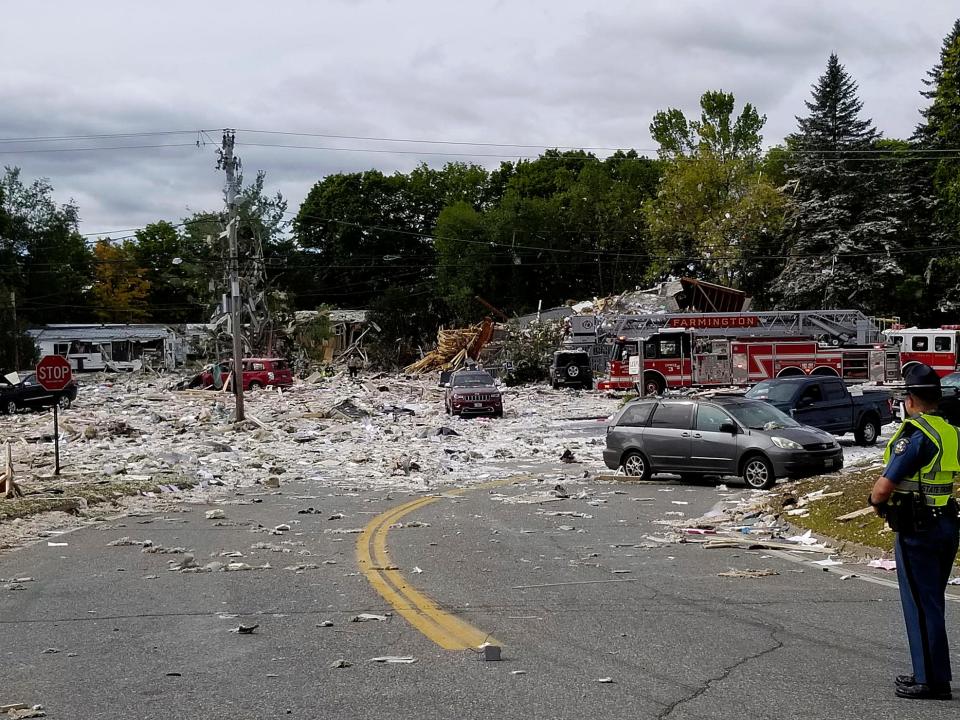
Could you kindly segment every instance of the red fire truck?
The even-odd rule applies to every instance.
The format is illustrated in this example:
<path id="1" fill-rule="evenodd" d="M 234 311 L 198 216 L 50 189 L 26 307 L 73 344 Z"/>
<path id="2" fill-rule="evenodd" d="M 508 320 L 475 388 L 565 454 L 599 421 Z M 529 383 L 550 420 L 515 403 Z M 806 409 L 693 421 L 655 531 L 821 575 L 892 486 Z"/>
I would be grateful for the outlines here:
<path id="1" fill-rule="evenodd" d="M 960 325 L 945 325 L 935 329 L 927 329 L 894 327 L 884 333 L 889 343 L 899 350 L 901 367 L 904 372 L 912 364 L 925 363 L 934 369 L 942 377 L 958 370 L 958 342 L 960 342 Z"/>
<path id="2" fill-rule="evenodd" d="M 607 362 L 608 377 L 597 384 L 598 390 L 630 389 L 642 381 L 647 394 L 657 394 L 674 387 L 748 385 L 768 378 L 807 374 L 836 376 L 851 381 L 895 382 L 900 376 L 900 362 L 896 349 L 886 344 L 876 323 L 858 311 L 840 310 L 836 311 L 789 311 L 746 313 L 689 313 L 617 316 L 600 324 L 598 339 L 608 345 Z"/>

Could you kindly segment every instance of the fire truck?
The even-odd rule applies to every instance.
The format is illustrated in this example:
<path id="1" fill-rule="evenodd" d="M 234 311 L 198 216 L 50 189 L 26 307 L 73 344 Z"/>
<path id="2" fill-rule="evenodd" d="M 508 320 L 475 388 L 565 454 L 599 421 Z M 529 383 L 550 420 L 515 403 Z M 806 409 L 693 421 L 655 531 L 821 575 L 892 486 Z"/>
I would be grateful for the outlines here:
<path id="1" fill-rule="evenodd" d="M 945 325 L 935 329 L 906 328 L 895 326 L 883 333 L 888 342 L 899 351 L 902 371 L 906 371 L 911 364 L 922 363 L 929 365 L 942 377 L 958 370 L 958 342 L 960 342 L 960 325 Z"/>
<path id="2" fill-rule="evenodd" d="M 855 310 L 719 313 L 672 313 L 641 315 L 616 315 L 597 325 L 597 342 L 605 345 L 608 377 L 596 385 L 601 390 L 631 389 L 642 381 L 646 394 L 658 394 L 675 387 L 749 385 L 765 379 L 798 375 L 823 375 L 839 377 L 851 382 L 895 382 L 900 379 L 901 364 L 897 349 L 888 344 L 876 322 Z"/>

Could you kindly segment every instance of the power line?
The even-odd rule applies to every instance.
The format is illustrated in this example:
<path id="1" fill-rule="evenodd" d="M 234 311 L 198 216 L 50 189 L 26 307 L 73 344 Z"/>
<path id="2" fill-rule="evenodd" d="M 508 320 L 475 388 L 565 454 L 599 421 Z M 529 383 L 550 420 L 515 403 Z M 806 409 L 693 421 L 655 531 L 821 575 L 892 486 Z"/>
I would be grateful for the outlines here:
<path id="1" fill-rule="evenodd" d="M 58 153 L 125 150 L 166 148 L 185 147 L 199 147 L 207 143 L 192 142 L 190 143 L 168 143 L 115 146 L 101 146 L 72 148 L 5 150 L 0 150 L 0 155 L 34 154 L 37 153 Z"/>
<path id="2" fill-rule="evenodd" d="M 138 132 L 91 134 L 64 135 L 58 136 L 41 136 L 10 138 L 0 138 L 0 143 L 25 143 L 83 140 L 143 137 L 178 135 L 188 134 L 193 135 L 204 131 L 200 129 L 193 129 L 189 130 L 149 131 Z"/>
<path id="3" fill-rule="evenodd" d="M 292 137 L 307 137 L 407 144 L 526 149 L 589 150 L 612 152 L 631 150 L 640 153 L 658 153 L 662 148 L 648 147 L 624 147 L 547 143 L 526 143 L 437 139 L 345 134 L 245 128 L 236 131 L 253 134 Z M 219 130 L 211 128 L 195 128 L 191 129 L 61 135 L 12 137 L 0 138 L 0 143 L 8 144 L 147 137 L 185 135 L 204 135 L 210 144 L 217 144 L 208 134 Z M 774 146 L 766 150 L 792 154 L 822 153 L 839 154 L 895 154 L 912 153 L 947 154 L 960 153 L 960 148 L 851 148 L 818 148 L 814 147 L 794 148 Z M 243 143 L 252 146 L 349 151 L 374 151 L 361 148 L 333 148 L 277 144 Z M 380 148 L 379 152 L 400 152 Z M 436 154 L 421 150 L 425 154 Z"/>
<path id="4" fill-rule="evenodd" d="M 500 143 L 485 141 L 459 141 L 367 136 L 306 132 L 280 131 L 272 130 L 238 129 L 237 132 L 300 137 L 312 137 L 332 139 L 342 139 L 398 143 L 486 147 L 502 147 L 532 149 L 540 148 L 549 149 L 616 151 L 626 148 L 619 148 L 602 146 L 541 144 Z M 656 152 L 656 149 L 635 149 L 639 152 Z"/>

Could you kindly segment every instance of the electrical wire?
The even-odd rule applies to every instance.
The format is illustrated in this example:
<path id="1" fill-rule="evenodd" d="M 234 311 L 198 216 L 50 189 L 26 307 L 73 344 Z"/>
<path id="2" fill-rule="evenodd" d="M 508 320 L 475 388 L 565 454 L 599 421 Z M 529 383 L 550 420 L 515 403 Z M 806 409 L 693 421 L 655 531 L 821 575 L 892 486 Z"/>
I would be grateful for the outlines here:
<path id="1" fill-rule="evenodd" d="M 199 147 L 207 143 L 192 143 L 170 143 L 130 145 L 118 146 L 103 146 L 72 148 L 38 149 L 4 150 L 0 149 L 0 155 L 34 154 L 37 153 L 56 153 L 79 152 L 104 151 L 146 149 L 185 147 Z"/>

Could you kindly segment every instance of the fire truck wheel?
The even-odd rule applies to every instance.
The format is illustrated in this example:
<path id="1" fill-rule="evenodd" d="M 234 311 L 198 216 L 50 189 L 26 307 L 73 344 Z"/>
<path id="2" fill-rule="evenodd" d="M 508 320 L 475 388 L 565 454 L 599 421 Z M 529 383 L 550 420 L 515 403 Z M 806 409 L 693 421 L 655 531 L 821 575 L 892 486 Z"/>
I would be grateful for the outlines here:
<path id="1" fill-rule="evenodd" d="M 753 489 L 761 489 L 765 490 L 773 487 L 775 480 L 773 468 L 771 464 L 766 458 L 761 455 L 754 455 L 747 458 L 743 465 L 742 476 L 746 484 Z"/>
<path id="2" fill-rule="evenodd" d="M 662 395 L 665 389 L 664 381 L 659 376 L 649 373 L 644 376 L 645 392 L 646 395 Z"/>
<path id="3" fill-rule="evenodd" d="M 650 468 L 646 460 L 642 454 L 636 451 L 630 451 L 624 455 L 621 464 L 626 475 L 630 477 L 636 477 L 646 481 L 650 476 Z"/>
<path id="4" fill-rule="evenodd" d="M 875 417 L 868 416 L 863 418 L 859 426 L 855 432 L 855 438 L 858 444 L 865 446 L 869 446 L 875 444 L 879 435 L 879 430 L 878 423 Z"/>

